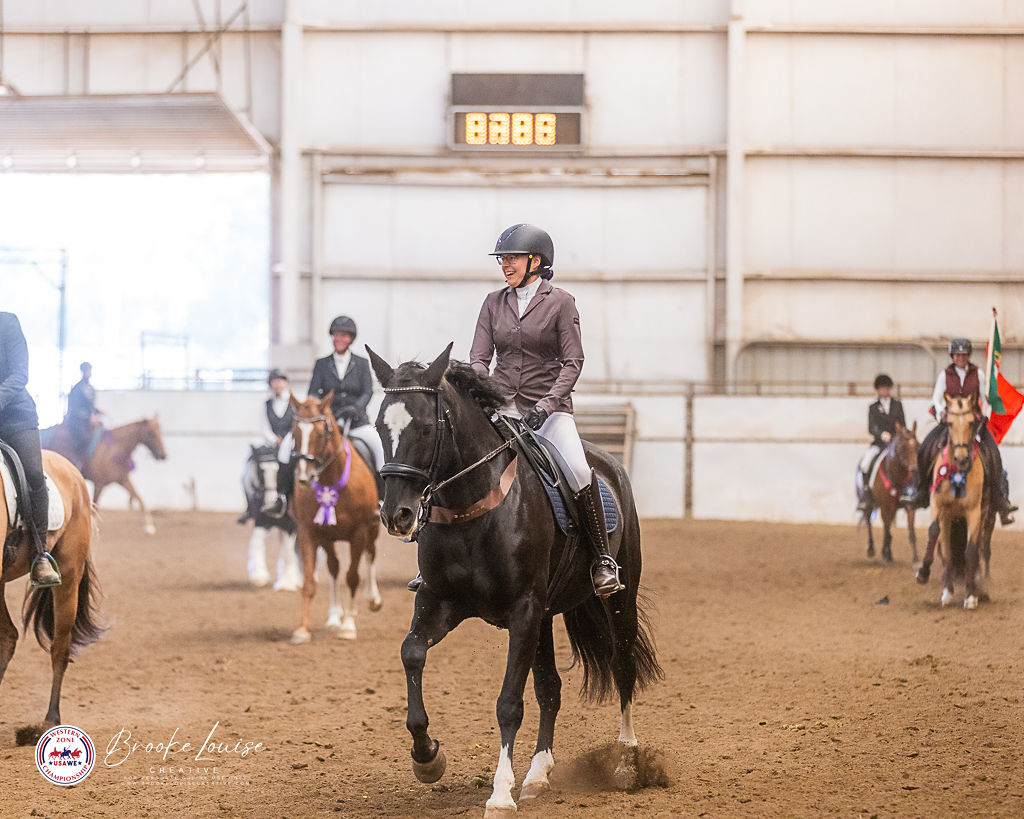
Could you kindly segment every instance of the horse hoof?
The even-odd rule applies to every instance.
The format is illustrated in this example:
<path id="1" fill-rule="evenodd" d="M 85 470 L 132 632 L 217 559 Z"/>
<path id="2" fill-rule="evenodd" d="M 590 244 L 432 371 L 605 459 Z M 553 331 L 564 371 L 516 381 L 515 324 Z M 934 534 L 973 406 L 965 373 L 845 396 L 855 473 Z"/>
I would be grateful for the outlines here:
<path id="1" fill-rule="evenodd" d="M 383 606 L 383 600 L 378 598 L 368 601 L 368 607 L 371 612 L 376 612 L 380 610 Z"/>
<path id="2" fill-rule="evenodd" d="M 963 605 L 965 610 L 976 610 L 978 607 L 978 597 L 974 595 L 969 595 L 964 601 Z"/>
<path id="3" fill-rule="evenodd" d="M 293 632 L 290 639 L 290 643 L 293 645 L 299 645 L 309 643 L 311 640 L 311 635 L 309 631 L 300 628 Z"/>
<path id="4" fill-rule="evenodd" d="M 941 606 L 945 607 L 952 603 L 954 599 L 954 595 L 948 589 L 943 589 L 941 597 Z"/>
<path id="5" fill-rule="evenodd" d="M 274 587 L 274 591 L 288 591 L 293 592 L 300 591 L 301 586 L 297 584 L 287 583 L 277 583 Z"/>
<path id="6" fill-rule="evenodd" d="M 918 584 L 927 584 L 929 580 L 930 573 L 930 569 L 926 567 L 922 567 L 918 569 L 915 575 L 916 580 Z"/>
<path id="7" fill-rule="evenodd" d="M 355 640 L 357 636 L 357 631 L 353 628 L 341 628 L 337 630 L 336 635 L 338 639 L 349 640 Z"/>
<path id="8" fill-rule="evenodd" d="M 484 819 L 506 819 L 516 814 L 518 808 L 514 803 L 509 806 L 502 805 L 488 806 L 485 807 Z"/>
<path id="9" fill-rule="evenodd" d="M 617 789 L 627 791 L 636 787 L 638 776 L 638 752 L 636 746 L 627 746 L 623 751 L 618 764 L 613 774 L 613 783 Z"/>
<path id="10" fill-rule="evenodd" d="M 156 535 L 156 530 L 155 525 L 151 524 L 146 524 L 143 530 L 145 534 L 150 535 Z"/>
<path id="11" fill-rule="evenodd" d="M 261 577 L 257 577 L 253 578 L 250 578 L 250 584 L 257 588 L 262 588 L 268 585 L 269 581 L 269 577 L 265 578 Z"/>
<path id="12" fill-rule="evenodd" d="M 426 763 L 420 763 L 413 759 L 412 765 L 414 774 L 419 782 L 430 784 L 439 780 L 444 774 L 446 767 L 446 759 L 443 751 L 438 747 L 434 759 Z"/>
<path id="13" fill-rule="evenodd" d="M 536 781 L 524 783 L 521 789 L 520 796 L 520 801 L 535 799 L 551 791 L 548 781 Z"/>
<path id="14" fill-rule="evenodd" d="M 867 556 L 870 557 L 874 557 L 875 553 L 875 550 L 873 546 L 869 546 L 867 550 Z"/>

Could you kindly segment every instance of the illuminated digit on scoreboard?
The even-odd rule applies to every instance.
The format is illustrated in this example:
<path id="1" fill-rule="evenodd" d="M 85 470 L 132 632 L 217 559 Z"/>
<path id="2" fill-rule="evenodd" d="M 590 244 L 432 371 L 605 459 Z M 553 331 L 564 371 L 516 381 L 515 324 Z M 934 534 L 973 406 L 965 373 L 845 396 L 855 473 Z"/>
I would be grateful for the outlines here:
<path id="1" fill-rule="evenodd" d="M 556 144 L 556 114 L 552 113 L 538 113 L 535 117 L 535 143 L 538 145 L 552 145 Z"/>
<path id="2" fill-rule="evenodd" d="M 510 115 L 507 113 L 491 113 L 489 116 L 488 129 L 488 143 L 494 145 L 507 145 L 510 141 Z"/>
<path id="3" fill-rule="evenodd" d="M 530 113 L 513 113 L 511 118 L 512 124 L 512 143 L 515 145 L 528 145 L 533 144 L 533 115 Z"/>
<path id="4" fill-rule="evenodd" d="M 471 112 L 465 114 L 465 143 L 472 145 L 483 145 L 487 143 L 487 114 L 480 112 Z"/>

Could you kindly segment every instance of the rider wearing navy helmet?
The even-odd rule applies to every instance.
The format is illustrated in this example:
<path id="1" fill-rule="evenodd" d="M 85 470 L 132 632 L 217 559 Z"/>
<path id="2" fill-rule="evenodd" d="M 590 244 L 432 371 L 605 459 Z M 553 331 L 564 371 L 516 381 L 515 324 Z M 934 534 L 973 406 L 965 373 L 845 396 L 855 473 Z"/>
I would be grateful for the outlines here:
<path id="1" fill-rule="evenodd" d="M 28 377 L 28 347 L 17 316 L 3 311 L 0 315 L 0 438 L 16 452 L 23 468 L 28 488 L 28 505 L 31 510 L 31 518 L 25 525 L 31 546 L 35 554 L 30 573 L 31 584 L 36 587 L 48 587 L 61 585 L 61 577 L 55 560 L 46 550 L 48 523 L 48 494 L 43 468 L 36 405 L 26 388 Z"/>
<path id="2" fill-rule="evenodd" d="M 531 224 L 519 223 L 502 231 L 491 254 L 497 258 L 507 286 L 487 295 L 480 312 L 470 354 L 470 364 L 478 374 L 488 375 L 492 359 L 497 355 L 497 365 L 490 379 L 504 394 L 509 404 L 505 414 L 520 416 L 529 427 L 554 447 L 579 508 L 592 558 L 591 573 L 596 595 L 604 597 L 624 588 L 619 579 L 619 569 L 610 552 L 596 473 L 587 461 L 574 420 L 571 394 L 579 377 L 584 360 L 579 317 L 572 295 L 550 283 L 554 258 L 554 244 L 548 232 Z M 418 576 L 409 586 L 416 589 Z"/>
<path id="3" fill-rule="evenodd" d="M 987 426 L 982 406 L 982 396 L 986 395 L 985 373 L 969 361 L 973 345 L 968 338 L 958 337 L 950 340 L 948 347 L 951 364 L 939 373 L 934 387 L 930 412 L 940 422 L 923 440 L 918 455 L 919 479 L 917 506 L 924 508 L 929 505 L 932 466 L 948 426 L 945 421 L 945 396 L 973 398 L 978 427 L 979 454 L 983 463 L 987 479 L 991 478 L 992 500 L 1004 526 L 1013 523 L 1012 513 L 1019 508 L 1009 503 L 1008 475 L 1003 468 L 999 449 Z"/>
<path id="4" fill-rule="evenodd" d="M 895 433 L 897 425 L 906 426 L 903 407 L 899 400 L 891 397 L 891 391 L 894 386 L 892 379 L 886 374 L 879 374 L 873 382 L 878 399 L 869 406 L 868 419 L 868 431 L 873 440 L 859 463 L 860 479 L 858 486 L 859 503 L 857 509 L 862 513 L 867 511 L 870 504 L 869 481 L 871 472 L 875 462 Z"/>

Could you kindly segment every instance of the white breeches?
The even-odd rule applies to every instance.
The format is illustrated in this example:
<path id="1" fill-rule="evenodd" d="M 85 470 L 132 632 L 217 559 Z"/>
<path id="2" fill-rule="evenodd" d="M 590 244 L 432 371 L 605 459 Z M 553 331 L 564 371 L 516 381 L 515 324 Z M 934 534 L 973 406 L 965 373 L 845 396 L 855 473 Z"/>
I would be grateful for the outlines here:
<path id="1" fill-rule="evenodd" d="M 860 462 L 859 467 L 861 472 L 866 474 L 874 457 L 880 453 L 881 449 L 873 443 L 866 451 Z"/>
<path id="2" fill-rule="evenodd" d="M 591 485 L 591 468 L 587 460 L 575 423 L 574 417 L 571 413 L 557 412 L 550 415 L 535 434 L 550 444 L 555 451 L 555 456 L 575 494 Z M 506 407 L 502 414 L 522 419 L 522 413 L 513 407 Z"/>

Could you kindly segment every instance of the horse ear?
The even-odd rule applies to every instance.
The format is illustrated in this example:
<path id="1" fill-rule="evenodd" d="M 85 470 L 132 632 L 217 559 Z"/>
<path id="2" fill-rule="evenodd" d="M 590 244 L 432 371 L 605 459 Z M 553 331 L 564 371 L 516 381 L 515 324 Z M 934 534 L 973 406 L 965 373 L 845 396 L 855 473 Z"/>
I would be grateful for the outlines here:
<path id="1" fill-rule="evenodd" d="M 905 428 L 902 424 L 897 421 L 896 423 L 895 421 L 895 430 L 898 432 L 904 429 Z"/>
<path id="2" fill-rule="evenodd" d="M 382 386 L 386 386 L 391 380 L 394 374 L 394 369 L 382 358 L 371 349 L 368 345 L 364 345 L 369 357 L 374 371 L 378 379 Z"/>
<path id="3" fill-rule="evenodd" d="M 441 380 L 448 367 L 451 352 L 454 342 L 450 342 L 445 349 L 428 367 L 424 375 L 424 381 L 426 386 L 435 387 L 439 386 Z"/>
<path id="4" fill-rule="evenodd" d="M 916 438 L 916 436 L 918 427 L 918 423 L 916 419 L 915 420 L 912 427 L 912 432 Z"/>
<path id="5" fill-rule="evenodd" d="M 289 392 L 289 402 L 292 408 L 296 409 L 300 406 L 300 402 L 292 392 Z"/>
<path id="6" fill-rule="evenodd" d="M 330 412 L 334 390 L 332 389 L 326 393 L 320 403 L 320 410 L 321 414 L 326 414 Z"/>

